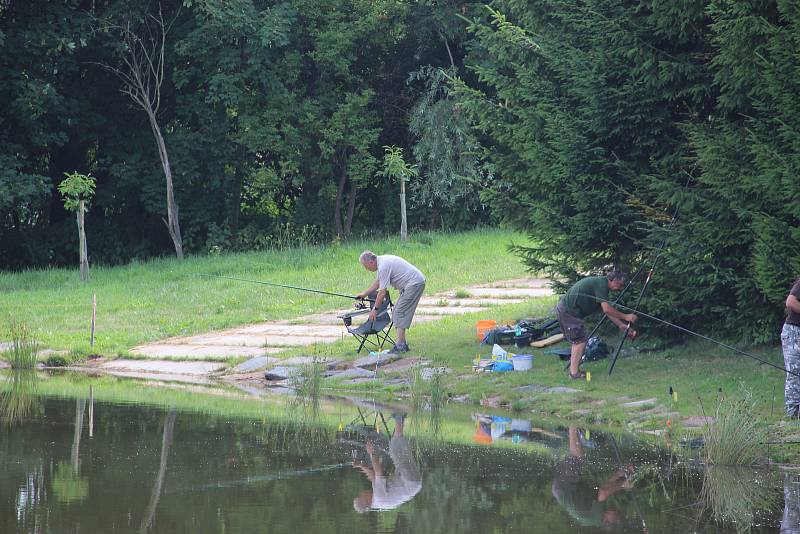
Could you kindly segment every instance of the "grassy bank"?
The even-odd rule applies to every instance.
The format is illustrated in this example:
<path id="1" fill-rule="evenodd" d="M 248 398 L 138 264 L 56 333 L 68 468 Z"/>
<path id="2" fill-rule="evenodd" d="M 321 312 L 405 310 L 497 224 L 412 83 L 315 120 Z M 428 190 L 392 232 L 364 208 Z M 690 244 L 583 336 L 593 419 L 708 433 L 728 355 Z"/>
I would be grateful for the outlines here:
<path id="1" fill-rule="evenodd" d="M 88 353 L 92 295 L 97 294 L 97 330 L 93 352 L 112 356 L 140 343 L 178 335 L 185 335 L 254 322 L 289 318 L 343 306 L 343 300 L 317 294 L 199 276 L 207 274 L 262 280 L 353 295 L 367 287 L 374 277 L 358 265 L 358 256 L 366 247 L 379 254 L 388 253 L 403 256 L 429 275 L 428 293 L 499 279 L 524 276 L 524 267 L 507 250 L 508 244 L 526 242 L 522 235 L 500 230 L 481 230 L 464 233 L 420 233 L 403 243 L 396 237 L 290 250 L 189 258 L 182 262 L 164 259 L 112 268 L 94 267 L 88 284 L 80 283 L 76 269 L 54 269 L 0 274 L 0 323 L 10 316 L 23 321 L 31 328 L 36 340 L 44 347 Z M 0 341 L 7 334 L 0 331 Z"/>
<path id="2" fill-rule="evenodd" d="M 608 375 L 609 359 L 588 363 L 584 366 L 592 375 L 591 381 L 574 381 L 568 378 L 564 363 L 556 355 L 545 354 L 543 349 L 506 347 L 511 351 L 534 354 L 533 370 L 527 372 L 477 373 L 472 371 L 471 364 L 476 355 L 489 356 L 491 347 L 479 345 L 475 339 L 475 322 L 480 319 L 495 319 L 500 324 L 512 324 L 520 318 L 549 315 L 555 302 L 555 297 L 531 299 L 528 303 L 495 307 L 487 312 L 447 317 L 438 321 L 414 325 L 407 335 L 414 355 L 430 359 L 433 366 L 446 367 L 451 370 L 437 386 L 429 385 L 428 396 L 458 397 L 468 405 L 501 406 L 524 417 L 541 417 L 572 421 L 580 425 L 598 425 L 635 430 L 659 431 L 667 441 L 698 432 L 705 416 L 713 417 L 720 402 L 752 394 L 756 424 L 774 424 L 772 440 L 800 440 L 800 423 L 786 421 L 783 416 L 783 372 L 702 340 L 688 340 L 665 350 L 648 352 L 639 350 L 650 344 L 646 340 L 635 343 L 617 363 L 613 374 Z M 375 382 L 352 387 L 366 393 L 412 397 L 414 392 L 405 387 L 384 387 Z M 352 355 L 353 345 L 349 339 L 342 343 L 316 346 L 313 350 L 320 354 L 337 358 Z M 780 346 L 763 346 L 748 349 L 759 357 L 777 365 L 782 365 Z M 774 460 L 793 461 L 800 457 L 800 446 L 771 447 L 770 455 Z M 517 390 L 529 385 L 570 387 L 579 391 L 574 393 L 546 393 Z M 603 337 L 613 351 L 621 335 L 615 330 L 606 330 Z M 289 355 L 308 354 L 308 348 L 292 351 Z M 639 331 L 646 335 L 648 325 L 642 320 Z M 622 406 L 626 403 L 646 401 L 637 406 Z"/>

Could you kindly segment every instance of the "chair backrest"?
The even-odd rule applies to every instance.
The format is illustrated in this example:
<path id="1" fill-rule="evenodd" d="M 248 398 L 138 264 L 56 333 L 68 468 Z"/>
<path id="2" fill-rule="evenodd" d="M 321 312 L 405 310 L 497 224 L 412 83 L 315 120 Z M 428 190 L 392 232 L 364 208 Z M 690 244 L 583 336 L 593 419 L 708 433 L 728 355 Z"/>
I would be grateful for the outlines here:
<path id="1" fill-rule="evenodd" d="M 388 319 L 388 311 L 392 305 L 391 296 L 387 290 L 385 297 L 381 303 L 376 318 L 376 322 L 380 321 L 385 315 Z M 368 296 L 370 303 L 370 308 L 374 310 L 374 306 L 377 295 L 377 291 L 372 291 Z"/>

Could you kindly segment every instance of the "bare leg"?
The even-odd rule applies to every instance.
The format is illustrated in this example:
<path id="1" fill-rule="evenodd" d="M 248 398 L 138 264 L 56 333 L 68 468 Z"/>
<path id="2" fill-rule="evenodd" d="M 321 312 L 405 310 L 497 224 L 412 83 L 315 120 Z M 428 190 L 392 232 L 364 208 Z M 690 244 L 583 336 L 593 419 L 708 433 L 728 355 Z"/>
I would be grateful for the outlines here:
<path id="1" fill-rule="evenodd" d="M 396 331 L 396 336 L 397 338 L 395 343 L 401 345 L 406 344 L 406 334 L 405 336 L 406 329 L 402 328 L 397 328 Z"/>
<path id="2" fill-rule="evenodd" d="M 579 372 L 579 365 L 585 349 L 587 343 L 585 340 L 584 342 L 571 345 L 570 373 L 574 375 Z"/>

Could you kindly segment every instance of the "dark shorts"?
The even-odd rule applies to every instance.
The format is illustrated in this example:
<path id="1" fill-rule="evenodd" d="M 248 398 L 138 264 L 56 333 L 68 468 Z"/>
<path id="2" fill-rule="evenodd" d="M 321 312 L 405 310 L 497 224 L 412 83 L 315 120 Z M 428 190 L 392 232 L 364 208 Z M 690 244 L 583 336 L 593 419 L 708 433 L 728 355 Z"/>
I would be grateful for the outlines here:
<path id="1" fill-rule="evenodd" d="M 560 301 L 556 307 L 556 313 L 559 324 L 566 340 L 572 344 L 578 344 L 588 342 L 588 337 L 585 328 L 583 320 L 570 314 L 565 311 L 563 303 Z"/>

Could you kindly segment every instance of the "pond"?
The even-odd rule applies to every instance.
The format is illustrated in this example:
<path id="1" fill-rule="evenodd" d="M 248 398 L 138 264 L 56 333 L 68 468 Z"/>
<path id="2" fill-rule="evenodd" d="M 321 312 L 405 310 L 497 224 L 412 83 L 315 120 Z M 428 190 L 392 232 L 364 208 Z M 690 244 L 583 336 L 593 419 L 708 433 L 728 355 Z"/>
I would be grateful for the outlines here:
<path id="1" fill-rule="evenodd" d="M 514 532 L 798 532 L 800 477 L 787 471 L 720 468 L 703 470 L 700 465 L 631 436 L 538 422 L 524 416 L 474 409 L 410 410 L 398 404 L 353 398 L 311 406 L 284 399 L 269 401 L 242 398 L 232 393 L 149 387 L 133 381 L 6 374 L 2 382 L 0 444 L 0 532 L 113 533 L 121 532 L 276 533 L 390 532 L 459 533 Z"/>

